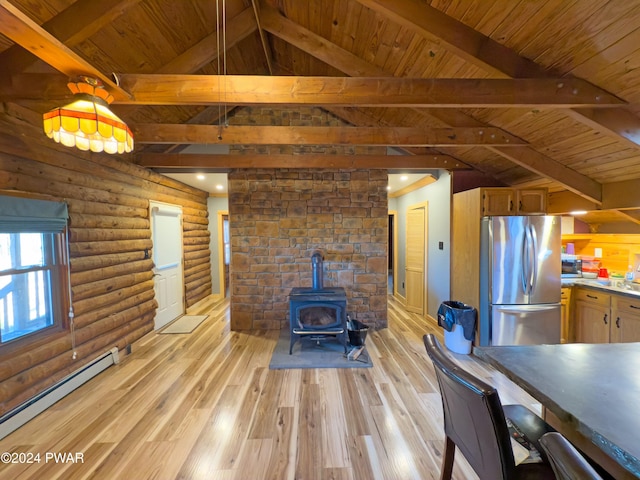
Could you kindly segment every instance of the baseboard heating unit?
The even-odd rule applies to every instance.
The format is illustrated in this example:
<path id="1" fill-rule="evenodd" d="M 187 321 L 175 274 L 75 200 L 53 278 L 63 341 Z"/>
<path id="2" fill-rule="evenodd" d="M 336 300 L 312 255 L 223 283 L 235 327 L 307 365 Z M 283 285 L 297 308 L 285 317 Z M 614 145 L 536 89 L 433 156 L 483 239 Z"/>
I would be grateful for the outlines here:
<path id="1" fill-rule="evenodd" d="M 64 378 L 49 388 L 3 415 L 0 419 L 0 439 L 4 438 L 38 415 L 64 397 L 110 366 L 119 363 L 119 358 L 118 349 L 115 347 Z"/>

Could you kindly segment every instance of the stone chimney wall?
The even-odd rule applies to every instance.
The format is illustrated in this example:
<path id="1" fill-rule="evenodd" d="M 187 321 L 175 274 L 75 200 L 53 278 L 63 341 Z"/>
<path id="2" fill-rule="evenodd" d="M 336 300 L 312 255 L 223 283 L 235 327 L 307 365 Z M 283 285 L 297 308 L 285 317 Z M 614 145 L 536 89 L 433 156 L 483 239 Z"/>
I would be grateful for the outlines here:
<path id="1" fill-rule="evenodd" d="M 387 327 L 387 269 L 388 227 L 387 170 L 275 169 L 237 170 L 230 171 L 228 178 L 231 255 L 230 281 L 231 293 L 231 330 L 281 329 L 289 326 L 289 307 L 288 296 L 292 287 L 311 287 L 311 254 L 318 248 L 324 253 L 324 287 L 343 286 L 347 293 L 347 311 L 355 318 L 375 328 Z"/>

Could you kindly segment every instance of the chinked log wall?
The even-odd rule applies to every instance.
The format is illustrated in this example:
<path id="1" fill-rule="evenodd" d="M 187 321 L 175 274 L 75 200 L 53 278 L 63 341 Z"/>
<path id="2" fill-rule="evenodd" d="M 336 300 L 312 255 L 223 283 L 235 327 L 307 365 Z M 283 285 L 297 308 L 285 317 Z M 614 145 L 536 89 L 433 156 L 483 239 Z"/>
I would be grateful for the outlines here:
<path id="1" fill-rule="evenodd" d="M 72 360 L 70 330 L 19 353 L 0 348 L 0 415 L 47 388 L 92 359 L 114 347 L 123 349 L 153 329 L 157 304 L 154 297 L 153 264 L 151 259 L 145 257 L 145 248 L 151 252 L 152 245 L 149 215 L 149 200 L 181 205 L 183 212 L 184 276 L 187 308 L 211 293 L 209 237 L 206 193 L 112 156 L 104 154 L 86 154 L 74 149 L 57 146 L 42 133 L 39 115 L 13 106 L 5 107 L 0 114 L 0 193 L 18 193 L 38 198 L 67 201 L 70 217 L 70 231 L 71 280 L 78 358 Z M 7 132 L 20 132 L 13 136 Z"/>

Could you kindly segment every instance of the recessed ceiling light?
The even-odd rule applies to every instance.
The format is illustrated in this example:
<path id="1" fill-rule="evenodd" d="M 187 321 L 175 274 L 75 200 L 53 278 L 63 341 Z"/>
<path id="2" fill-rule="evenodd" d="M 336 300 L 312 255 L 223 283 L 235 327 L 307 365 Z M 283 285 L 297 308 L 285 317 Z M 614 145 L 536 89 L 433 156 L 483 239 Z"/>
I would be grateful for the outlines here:
<path id="1" fill-rule="evenodd" d="M 204 180 L 205 178 L 206 177 L 202 174 L 198 174 L 197 177 L 198 180 Z"/>
<path id="2" fill-rule="evenodd" d="M 389 190 L 391 190 L 391 186 L 389 185 L 387 185 L 386 189 Z"/>
<path id="3" fill-rule="evenodd" d="M 408 176 L 406 175 L 402 175 L 400 178 L 401 181 L 406 181 L 408 180 Z"/>
<path id="4" fill-rule="evenodd" d="M 223 188 L 223 186 L 219 184 L 214 187 L 218 190 L 222 190 Z"/>
<path id="5" fill-rule="evenodd" d="M 571 216 L 572 215 L 583 215 L 587 213 L 587 211 L 583 210 L 575 210 L 577 211 L 573 211 L 569 212 Z"/>

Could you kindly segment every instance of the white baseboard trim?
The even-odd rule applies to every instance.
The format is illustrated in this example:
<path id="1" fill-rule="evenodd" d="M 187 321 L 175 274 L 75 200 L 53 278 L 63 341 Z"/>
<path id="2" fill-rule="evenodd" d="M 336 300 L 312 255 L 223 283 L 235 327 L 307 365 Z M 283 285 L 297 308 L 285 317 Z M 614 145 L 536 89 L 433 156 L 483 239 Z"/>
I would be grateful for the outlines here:
<path id="1" fill-rule="evenodd" d="M 55 403 L 110 366 L 119 363 L 119 359 L 118 348 L 114 348 L 72 373 L 44 391 L 27 401 L 11 410 L 0 417 L 0 439 L 4 438 L 34 418 Z"/>

